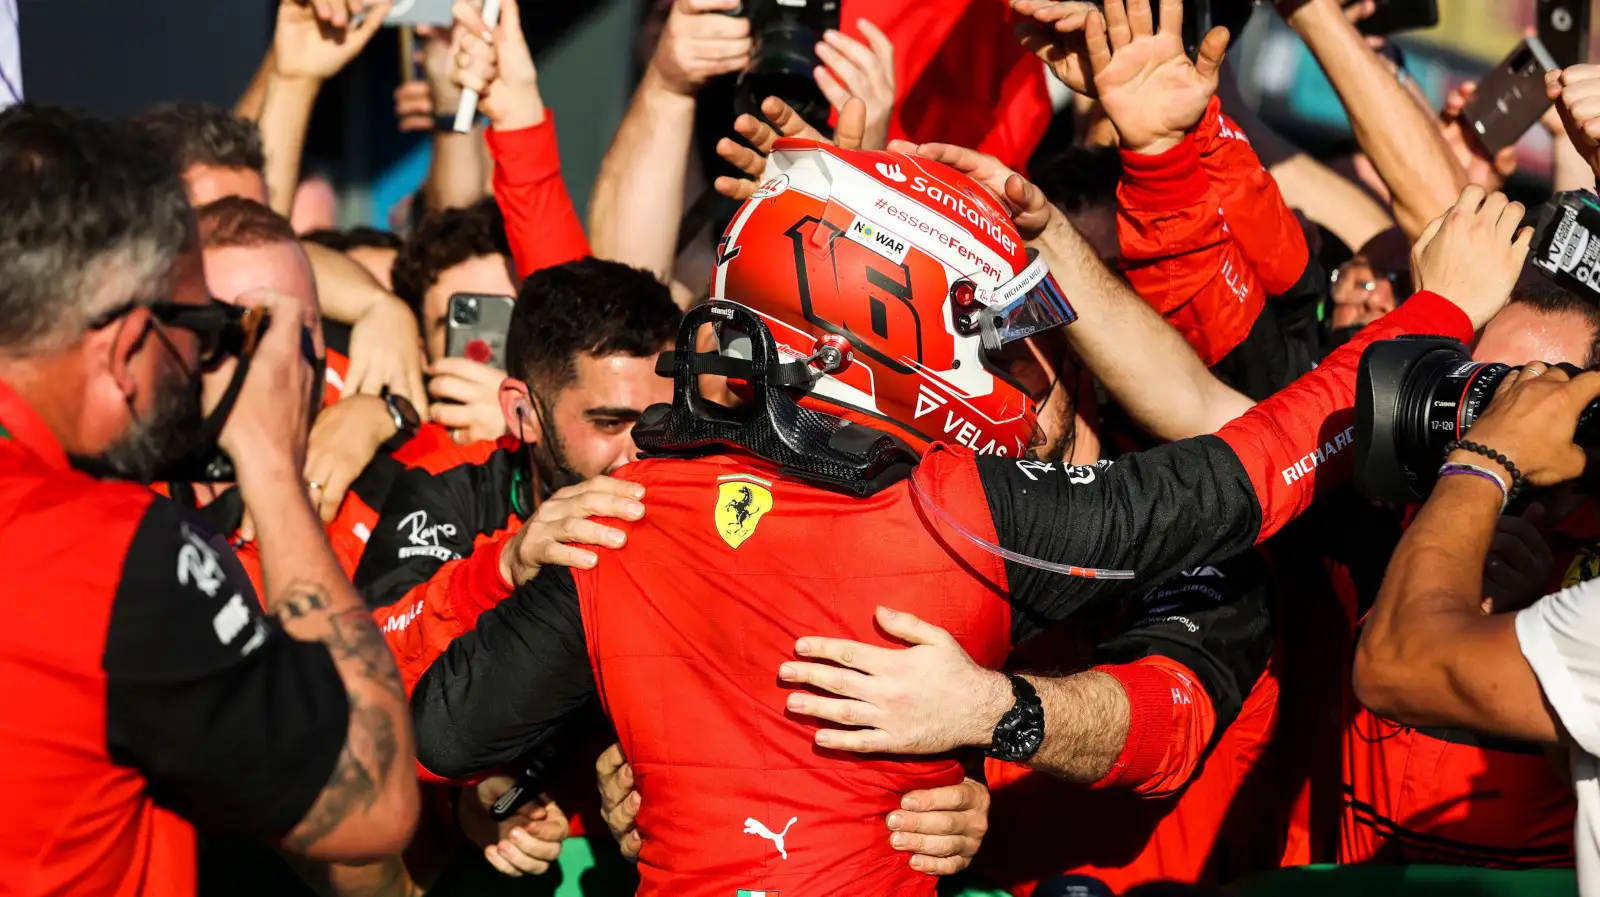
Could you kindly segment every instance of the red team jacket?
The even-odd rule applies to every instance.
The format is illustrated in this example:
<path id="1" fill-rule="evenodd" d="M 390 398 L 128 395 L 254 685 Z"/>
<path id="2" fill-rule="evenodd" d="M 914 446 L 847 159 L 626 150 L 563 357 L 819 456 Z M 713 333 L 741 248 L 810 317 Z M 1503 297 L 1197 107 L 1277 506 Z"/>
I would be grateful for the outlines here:
<path id="1" fill-rule="evenodd" d="M 751 457 L 640 461 L 617 472 L 648 486 L 651 510 L 640 523 L 611 522 L 629 533 L 629 544 L 586 572 L 552 567 L 479 618 L 476 628 L 454 640 L 417 683 L 412 699 L 420 762 L 438 775 L 459 778 L 512 762 L 548 738 L 552 728 L 598 700 L 612 718 L 643 795 L 642 895 L 722 896 L 736 890 L 931 895 L 936 881 L 910 868 L 882 836 L 882 819 L 909 789 L 959 781 L 962 770 L 949 759 L 887 760 L 830 754 L 813 747 L 814 721 L 788 716 L 775 672 L 799 635 L 828 632 L 886 645 L 871 623 L 873 605 L 888 603 L 947 627 L 978 660 L 996 665 L 1012 646 L 1102 596 L 1137 594 L 1140 581 L 1074 580 L 1063 587 L 1059 576 L 989 557 L 924 513 L 903 481 L 863 500 L 789 480 Z M 1410 332 L 1471 333 L 1464 314 L 1437 296 L 1423 294 L 1330 356 L 1320 369 L 1213 435 L 1186 440 L 1087 469 L 934 448 L 913 474 L 924 491 L 981 536 L 1017 551 L 1064 562 L 1135 569 L 1145 582 L 1160 582 L 1211 557 L 1233 554 L 1279 530 L 1346 466 L 1355 365 L 1367 341 Z"/>
<path id="2" fill-rule="evenodd" d="M 1281 294 L 1294 286 L 1306 270 L 1309 253 L 1301 227 L 1237 125 L 1221 112 L 1220 100 L 1213 98 L 1201 123 L 1174 148 L 1154 157 L 1122 150 L 1123 176 L 1118 189 L 1118 230 L 1125 275 L 1136 291 L 1183 334 L 1208 366 L 1214 365 L 1247 338 L 1268 296 Z"/>

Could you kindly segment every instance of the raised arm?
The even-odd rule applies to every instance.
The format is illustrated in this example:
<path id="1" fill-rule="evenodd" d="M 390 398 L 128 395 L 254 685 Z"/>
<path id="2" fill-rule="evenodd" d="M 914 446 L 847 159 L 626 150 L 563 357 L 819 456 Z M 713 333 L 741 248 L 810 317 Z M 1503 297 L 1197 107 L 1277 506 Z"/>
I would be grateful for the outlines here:
<path id="1" fill-rule="evenodd" d="M 453 8 L 457 46 L 456 83 L 480 91 L 479 109 L 492 123 L 485 137 L 493 160 L 493 192 L 505 220 L 507 236 L 519 276 L 589 255 L 589 245 L 561 176 L 560 159 L 553 120 L 544 106 L 538 87 L 537 73 L 521 27 L 517 0 L 503 0 L 500 22 L 490 31 L 473 5 L 459 1 Z"/>
<path id="2" fill-rule="evenodd" d="M 1005 200 L 1022 235 L 1040 252 L 1080 317 L 1063 331 L 1088 369 L 1141 426 L 1163 439 L 1176 439 L 1212 432 L 1254 405 L 1252 400 L 1222 383 L 1211 373 L 1184 337 L 1108 269 L 1080 233 L 1045 200 L 1041 191 L 991 157 L 967 149 L 936 144 L 897 144 L 893 147 L 948 164 L 974 177 Z"/>
<path id="3" fill-rule="evenodd" d="M 1340 97 L 1357 140 L 1390 190 L 1396 219 L 1409 238 L 1415 241 L 1429 222 L 1449 209 L 1467 182 L 1467 176 L 1431 116 L 1423 110 L 1365 41 L 1334 0 L 1284 0 L 1278 4 L 1290 26 L 1302 37 Z"/>
<path id="4" fill-rule="evenodd" d="M 723 14 L 739 8 L 738 0 L 675 0 L 655 50 L 601 166 L 590 202 L 589 229 L 595 255 L 649 270 L 665 281 L 672 276 L 694 127 L 696 93 L 711 77 L 741 70 L 748 64 L 751 47 L 748 19 Z"/>
<path id="5" fill-rule="evenodd" d="M 248 301 L 272 308 L 274 320 L 255 355 L 249 376 L 222 435 L 222 444 L 238 466 L 239 486 L 255 522 L 267 592 L 264 603 L 293 638 L 325 644 L 344 684 L 349 708 L 348 735 L 332 775 L 312 807 L 282 840 L 289 851 L 317 859 L 353 859 L 390 854 L 407 841 L 418 816 L 418 793 L 411 761 L 415 751 L 405 701 L 393 660 L 364 603 L 344 575 L 328 545 L 320 520 L 300 487 L 306 424 L 302 412 L 310 392 L 310 372 L 300 359 L 300 322 L 285 301 L 253 296 Z"/>
<path id="6" fill-rule="evenodd" d="M 299 177 L 304 141 L 312 110 L 322 85 L 358 55 L 381 26 L 391 6 L 390 0 L 374 3 L 360 24 L 350 24 L 341 9 L 339 26 L 323 20 L 311 4 L 297 0 L 280 0 L 271 54 L 273 68 L 262 93 L 259 124 L 266 161 L 265 172 L 271 208 L 286 216 L 290 214 Z"/>

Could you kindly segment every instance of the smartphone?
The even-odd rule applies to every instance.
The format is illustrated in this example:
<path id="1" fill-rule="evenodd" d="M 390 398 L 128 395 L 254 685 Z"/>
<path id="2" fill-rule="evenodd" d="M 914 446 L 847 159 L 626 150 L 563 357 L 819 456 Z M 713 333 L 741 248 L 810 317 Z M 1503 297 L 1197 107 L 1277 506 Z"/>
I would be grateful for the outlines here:
<path id="1" fill-rule="evenodd" d="M 1537 37 L 1527 37 L 1512 50 L 1510 54 L 1479 82 L 1474 98 L 1463 111 L 1464 130 L 1489 157 L 1515 143 L 1551 106 L 1545 92 L 1545 74 L 1560 68 Z"/>
<path id="2" fill-rule="evenodd" d="M 1588 56 L 1589 29 L 1592 0 L 1538 0 L 1537 11 L 1537 36 L 1560 67 L 1584 63 Z"/>
<path id="3" fill-rule="evenodd" d="M 415 26 L 420 25 L 447 26 L 453 24 L 453 16 L 451 12 L 452 0 L 396 0 L 384 20 L 385 27 Z M 366 15 L 362 13 L 355 16 L 355 22 L 359 23 Z"/>
<path id="4" fill-rule="evenodd" d="M 1431 28 L 1439 23 L 1437 0 L 1376 0 L 1376 9 L 1372 15 L 1357 24 L 1358 30 L 1367 35 L 1382 36 L 1398 32 Z M 1348 6 L 1359 0 L 1346 0 L 1344 5 Z"/>
<path id="5" fill-rule="evenodd" d="M 446 355 L 450 357 L 462 357 L 504 370 L 505 342 L 514 303 L 513 296 L 467 293 L 457 293 L 450 297 L 446 321 L 447 333 Z"/>

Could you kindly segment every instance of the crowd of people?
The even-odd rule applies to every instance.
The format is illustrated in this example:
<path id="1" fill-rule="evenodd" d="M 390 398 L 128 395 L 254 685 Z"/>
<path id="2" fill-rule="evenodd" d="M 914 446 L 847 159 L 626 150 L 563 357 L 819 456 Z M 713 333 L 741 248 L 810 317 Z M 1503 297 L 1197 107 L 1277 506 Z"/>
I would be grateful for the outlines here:
<path id="1" fill-rule="evenodd" d="M 1317 159 L 1268 129 L 1238 95 L 1221 26 L 1185 47 L 1182 0 L 851 2 L 811 49 L 827 121 L 775 96 L 730 102 L 761 43 L 737 0 L 662 0 L 640 33 L 640 78 L 580 221 L 516 1 L 455 4 L 453 26 L 417 30 L 418 80 L 394 92 L 398 127 L 430 133 L 431 165 L 402 227 L 338 229 L 318 217 L 301 155 L 319 90 L 363 51 L 391 9 L 387 0 L 280 0 L 272 46 L 234 110 L 168 103 L 118 122 L 29 102 L 0 111 L 0 548 L 10 574 L 1 599 L 0 895 L 495 893 L 554 880 L 572 838 L 595 856 L 589 895 L 929 895 L 990 886 L 1016 895 L 1202 892 L 1309 863 L 1575 870 L 1578 890 L 1600 895 L 1600 516 L 1576 433 L 1600 381 L 1600 307 L 1532 270 L 1527 207 L 1502 193 L 1516 157 L 1482 150 L 1462 121 L 1470 84 L 1436 110 L 1359 21 L 1375 4 L 1277 0 L 1342 100 L 1358 146 L 1352 159 Z M 1459 342 L 1473 361 L 1514 365 L 1480 415 L 1427 460 L 1425 501 L 1380 502 L 1353 483 L 1359 366 L 1373 344 L 1417 334 Z M 1593 189 L 1600 166 L 1600 65 L 1574 64 L 1547 77 L 1554 193 Z M 479 96 L 473 129 L 450 126 L 465 89 Z M 1050 78 L 1071 95 L 1053 112 Z"/>

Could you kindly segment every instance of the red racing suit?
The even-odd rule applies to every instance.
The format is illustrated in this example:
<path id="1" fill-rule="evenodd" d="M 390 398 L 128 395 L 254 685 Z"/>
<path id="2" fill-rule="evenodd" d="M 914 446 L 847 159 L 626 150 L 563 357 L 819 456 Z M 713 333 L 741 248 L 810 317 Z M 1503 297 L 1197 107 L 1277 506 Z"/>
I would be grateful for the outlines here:
<path id="1" fill-rule="evenodd" d="M 496 202 L 501 211 L 519 279 L 537 270 L 590 255 L 586 237 L 561 176 L 559 152 L 552 114 L 547 111 L 544 121 L 531 127 L 507 131 L 491 128 L 484 135 L 494 163 L 492 185 Z"/>
<path id="2" fill-rule="evenodd" d="M 991 760 L 985 766 L 992 797 L 989 831 L 973 868 L 986 881 L 1006 887 L 1019 897 L 1031 896 L 1039 880 L 1061 874 L 1093 876 L 1117 892 L 1157 879 L 1201 884 L 1276 864 L 1277 850 L 1263 860 L 1263 842 L 1279 821 L 1245 813 L 1241 799 L 1246 781 L 1256 777 L 1277 717 L 1277 679 L 1268 666 L 1274 643 L 1274 584 L 1266 566 L 1255 553 L 1183 573 L 1141 599 L 1146 617 L 1097 646 L 1090 655 L 1102 664 L 1093 668 L 1118 679 L 1129 700 L 1130 722 L 1126 743 L 1107 775 L 1087 788 L 1014 764 Z M 1046 635 L 1022 647 L 1009 665 L 1020 670 L 1073 668 L 1070 650 L 1038 650 L 1053 639 Z M 1082 624 L 1076 619 L 1058 631 L 1074 634 Z"/>
<path id="3" fill-rule="evenodd" d="M 1565 775 L 1539 745 L 1454 730 L 1418 729 L 1383 719 L 1350 700 L 1355 712 L 1345 732 L 1343 759 L 1343 801 L 1338 858 L 1341 863 L 1434 863 L 1513 869 L 1572 866 L 1575 799 Z M 1546 594 L 1600 576 L 1600 516 L 1591 500 L 1546 532 L 1556 561 Z"/>
<path id="4" fill-rule="evenodd" d="M 1221 112 L 1220 101 L 1213 97 L 1200 124 L 1175 147 L 1155 156 L 1122 150 L 1123 175 L 1118 190 L 1118 233 L 1125 273 L 1133 288 L 1184 335 L 1208 367 L 1216 364 L 1248 338 L 1268 297 L 1290 292 L 1307 274 L 1310 255 L 1301 227 L 1237 125 Z"/>
<path id="5" fill-rule="evenodd" d="M 833 754 L 813 746 L 814 722 L 788 715 L 776 670 L 800 635 L 826 633 L 887 646 L 873 624 L 874 605 L 893 605 L 947 629 L 978 662 L 997 667 L 1016 644 L 1086 607 L 1138 594 L 1188 568 L 1245 551 L 1289 522 L 1347 467 L 1355 366 L 1369 341 L 1416 331 L 1467 337 L 1471 325 L 1455 305 L 1429 293 L 1371 326 L 1312 373 L 1217 432 L 1092 467 L 1068 468 L 935 446 L 912 473 L 922 493 L 982 539 L 1016 552 L 1057 562 L 1137 571 L 1132 580 L 1062 578 L 985 552 L 923 508 L 904 479 L 867 498 L 843 495 L 782 475 L 768 462 L 737 454 L 652 459 L 624 467 L 614 475 L 646 485 L 651 509 L 640 522 L 610 521 L 628 533 L 628 544 L 588 571 L 548 567 L 452 642 L 418 682 L 411 697 L 421 765 L 444 777 L 465 777 L 518 760 L 549 737 L 552 728 L 598 702 L 612 720 L 644 798 L 638 823 L 644 839 L 641 895 L 724 897 L 733 890 L 932 896 L 936 881 L 914 869 L 882 837 L 883 818 L 908 790 L 958 782 L 963 770 L 952 757 L 897 759 Z"/>

